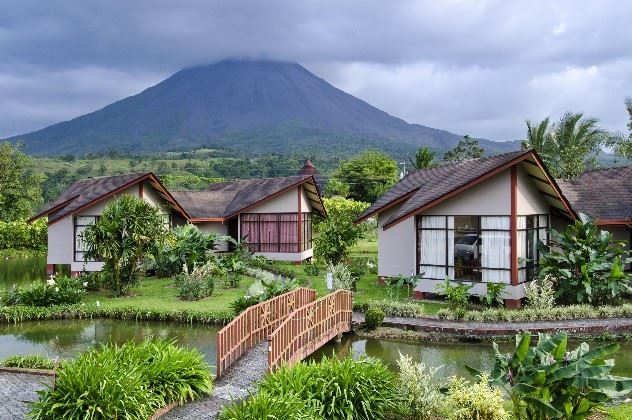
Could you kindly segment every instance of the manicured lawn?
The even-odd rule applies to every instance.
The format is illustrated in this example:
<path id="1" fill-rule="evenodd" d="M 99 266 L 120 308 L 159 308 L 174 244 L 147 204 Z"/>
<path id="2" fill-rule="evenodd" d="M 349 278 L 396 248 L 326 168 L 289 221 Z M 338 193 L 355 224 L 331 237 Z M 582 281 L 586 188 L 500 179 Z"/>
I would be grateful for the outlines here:
<path id="1" fill-rule="evenodd" d="M 86 299 L 86 304 L 94 304 L 98 300 L 102 308 L 127 308 L 131 307 L 142 310 L 161 311 L 167 312 L 188 310 L 197 311 L 231 311 L 230 304 L 237 298 L 246 294 L 249 286 L 253 283 L 254 279 L 244 277 L 239 288 L 227 289 L 217 285 L 212 296 L 198 301 L 183 301 L 177 298 L 178 289 L 173 286 L 173 278 L 148 278 L 141 281 L 140 285 L 132 289 L 130 295 L 117 298 L 112 297 L 106 292 L 89 293 Z"/>
<path id="2" fill-rule="evenodd" d="M 608 412 L 607 416 L 601 418 L 606 418 L 616 420 L 627 420 L 632 419 L 632 402 L 628 402 L 617 406 L 608 408 L 607 411 Z"/>

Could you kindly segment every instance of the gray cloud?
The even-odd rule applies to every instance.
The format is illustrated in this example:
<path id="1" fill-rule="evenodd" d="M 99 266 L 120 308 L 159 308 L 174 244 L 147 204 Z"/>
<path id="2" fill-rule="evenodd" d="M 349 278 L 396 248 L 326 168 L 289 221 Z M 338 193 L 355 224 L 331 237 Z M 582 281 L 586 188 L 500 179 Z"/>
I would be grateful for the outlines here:
<path id="1" fill-rule="evenodd" d="M 624 96 L 632 95 L 632 39 L 629 30 L 632 2 L 558 1 L 324 1 L 205 1 L 114 1 L 52 0 L 43 3 L 31 0 L 0 0 L 0 136 L 9 136 L 80 115 L 137 92 L 186 66 L 211 62 L 228 57 L 248 56 L 298 61 L 333 84 L 407 121 L 498 140 L 521 138 L 524 132 L 524 120 L 558 116 L 567 110 L 580 110 L 601 120 L 606 129 L 625 130 Z"/>

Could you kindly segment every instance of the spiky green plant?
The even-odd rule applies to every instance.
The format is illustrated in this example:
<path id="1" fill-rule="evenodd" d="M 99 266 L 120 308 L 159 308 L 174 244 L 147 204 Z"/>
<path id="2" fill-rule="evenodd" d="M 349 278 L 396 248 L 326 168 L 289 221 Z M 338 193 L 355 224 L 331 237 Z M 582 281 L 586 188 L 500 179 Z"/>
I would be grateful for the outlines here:
<path id="1" fill-rule="evenodd" d="M 273 395 L 267 392 L 259 392 L 249 396 L 247 400 L 234 402 L 223 409 L 219 417 L 220 420 L 249 420 L 253 419 L 270 420 L 317 420 L 323 418 L 318 415 L 318 411 L 304 400 L 301 400 L 298 396 L 289 394 L 281 396 Z"/>

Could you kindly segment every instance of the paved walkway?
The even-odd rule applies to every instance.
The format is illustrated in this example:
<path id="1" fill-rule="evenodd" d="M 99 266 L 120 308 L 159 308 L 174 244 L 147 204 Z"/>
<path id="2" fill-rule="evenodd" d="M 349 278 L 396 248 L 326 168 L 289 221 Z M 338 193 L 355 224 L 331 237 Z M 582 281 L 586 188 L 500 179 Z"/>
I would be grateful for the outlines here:
<path id="1" fill-rule="evenodd" d="M 0 419 L 5 420 L 11 420 L 24 419 L 29 410 L 26 401 L 36 401 L 38 398 L 36 391 L 44 389 L 46 384 L 52 383 L 52 377 L 48 376 L 42 376 L 29 374 L 0 372 Z"/>
<path id="2" fill-rule="evenodd" d="M 421 318 L 409 318 L 386 316 L 383 323 L 384 326 L 409 328 L 421 331 L 449 333 L 467 336 L 486 336 L 511 335 L 523 331 L 529 331 L 533 333 L 542 332 L 555 332 L 561 330 L 576 333 L 630 332 L 632 332 L 632 319 L 627 318 L 595 319 L 552 321 L 512 322 L 505 321 L 497 322 L 444 321 L 444 320 Z M 353 324 L 364 322 L 364 313 L 353 312 Z"/>
<path id="3" fill-rule="evenodd" d="M 176 407 L 160 418 L 167 420 L 215 419 L 222 407 L 234 399 L 240 399 L 255 391 L 256 383 L 263 377 L 267 370 L 267 357 L 268 343 L 265 341 L 252 349 L 234 364 L 230 368 L 222 377 L 215 381 L 212 395 L 205 398 Z"/>

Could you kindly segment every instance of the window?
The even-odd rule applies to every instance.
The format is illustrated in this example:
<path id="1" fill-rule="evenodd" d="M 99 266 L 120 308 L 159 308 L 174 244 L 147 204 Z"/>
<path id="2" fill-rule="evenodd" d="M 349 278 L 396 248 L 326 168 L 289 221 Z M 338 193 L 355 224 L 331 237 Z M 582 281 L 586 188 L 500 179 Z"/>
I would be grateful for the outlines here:
<path id="1" fill-rule="evenodd" d="M 418 270 L 428 279 L 443 280 L 446 276 L 451 279 L 474 282 L 511 283 L 511 261 L 510 216 L 418 216 L 417 221 L 418 253 Z M 537 241 L 548 243 L 548 215 L 534 215 L 518 217 L 518 257 L 523 255 L 534 262 L 518 267 L 524 271 L 521 278 L 519 270 L 519 281 L 523 282 L 534 277 L 536 272 L 538 258 Z M 524 229 L 520 230 L 520 223 L 524 223 Z"/>
<path id="2" fill-rule="evenodd" d="M 99 220 L 100 216 L 74 216 L 74 262 L 81 262 L 85 261 L 85 253 L 87 250 L 86 246 L 82 239 L 82 235 L 86 228 L 86 227 L 91 225 L 95 223 Z"/>
<path id="3" fill-rule="evenodd" d="M 251 252 L 273 252 L 294 253 L 299 251 L 298 234 L 299 224 L 298 217 L 298 213 L 245 213 L 240 215 L 241 225 L 241 237 L 246 236 Z M 312 248 L 312 224 L 311 213 L 302 213 L 300 226 L 301 238 L 300 250 L 303 251 Z"/>

